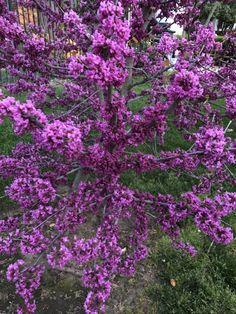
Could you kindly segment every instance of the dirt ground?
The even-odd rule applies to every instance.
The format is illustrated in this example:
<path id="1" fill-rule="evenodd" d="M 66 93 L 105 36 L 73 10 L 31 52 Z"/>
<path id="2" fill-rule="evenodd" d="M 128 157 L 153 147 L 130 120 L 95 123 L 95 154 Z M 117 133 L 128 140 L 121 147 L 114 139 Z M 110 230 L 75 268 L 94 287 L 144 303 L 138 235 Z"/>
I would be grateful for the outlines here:
<path id="1" fill-rule="evenodd" d="M 74 275 L 67 272 L 49 271 L 44 277 L 43 283 L 36 294 L 37 308 L 37 314 L 84 314 L 83 305 L 87 291 L 81 286 L 79 276 Z M 106 314 L 155 314 L 151 311 L 149 302 L 145 294 L 145 290 L 151 283 L 155 281 L 151 267 L 148 258 L 146 261 L 140 264 L 135 275 L 131 278 L 116 278 L 114 281 L 112 294 L 107 305 Z M 0 314 L 11 314 L 15 313 L 15 306 L 19 300 L 15 295 L 13 285 L 4 280 L 4 273 L 2 269 L 1 273 L 0 292 Z"/>

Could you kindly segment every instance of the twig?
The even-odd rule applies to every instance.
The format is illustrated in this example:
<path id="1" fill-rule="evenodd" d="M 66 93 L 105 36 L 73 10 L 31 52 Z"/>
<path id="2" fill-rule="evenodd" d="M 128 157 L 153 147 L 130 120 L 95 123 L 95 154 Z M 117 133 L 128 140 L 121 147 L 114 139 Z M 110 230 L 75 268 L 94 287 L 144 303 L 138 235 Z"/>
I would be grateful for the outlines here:
<path id="1" fill-rule="evenodd" d="M 207 251 L 207 254 L 209 254 L 212 247 L 214 243 L 214 241 L 212 241 Z"/>
<path id="2" fill-rule="evenodd" d="M 74 112 L 76 110 L 83 104 L 87 102 L 90 98 L 99 93 L 98 89 L 97 91 L 96 91 L 93 93 L 87 98 L 81 102 L 77 105 L 75 106 L 71 109 L 58 117 L 58 118 L 62 118 L 67 116 Z"/>
<path id="3" fill-rule="evenodd" d="M 236 177 L 233 172 L 229 169 L 227 165 L 225 165 L 225 167 L 227 170 L 231 175 L 235 180 L 236 178 Z"/>
<path id="4" fill-rule="evenodd" d="M 231 122 L 230 120 L 227 126 L 224 131 L 225 134 L 227 132 L 229 128 L 232 123 L 232 119 Z"/>

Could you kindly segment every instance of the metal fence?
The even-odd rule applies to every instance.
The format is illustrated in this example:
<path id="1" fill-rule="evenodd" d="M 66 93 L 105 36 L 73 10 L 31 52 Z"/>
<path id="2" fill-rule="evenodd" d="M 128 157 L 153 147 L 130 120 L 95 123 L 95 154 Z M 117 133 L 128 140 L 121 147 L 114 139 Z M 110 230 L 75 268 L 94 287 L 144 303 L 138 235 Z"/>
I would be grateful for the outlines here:
<path id="1" fill-rule="evenodd" d="M 6 3 L 9 10 L 14 11 L 17 13 L 20 24 L 24 26 L 25 29 L 27 25 L 27 24 L 32 23 L 35 25 L 43 27 L 46 31 L 48 28 L 46 18 L 38 9 L 32 8 L 27 8 L 23 6 L 18 3 L 18 0 L 5 0 L 5 4 Z M 49 7 L 55 12 L 59 12 L 60 9 L 59 9 L 57 0 L 45 0 L 45 4 Z M 75 8 L 79 5 L 79 0 L 70 0 L 71 7 Z M 64 5 L 62 4 L 64 3 L 60 4 L 60 7 Z"/>
<path id="2" fill-rule="evenodd" d="M 38 9 L 34 8 L 26 8 L 19 4 L 17 0 L 5 0 L 5 4 L 6 3 L 9 10 L 14 11 L 17 13 L 19 23 L 26 29 L 28 24 L 33 24 L 37 26 L 39 26 L 44 29 L 45 34 L 45 38 L 50 41 L 53 41 L 55 36 L 54 35 L 54 31 L 53 26 L 52 24 L 49 28 L 47 21 L 47 17 L 41 12 Z M 0 84 L 14 81 L 14 80 L 9 74 L 6 69 L 1 69 L 0 67 Z M 59 9 L 55 0 L 45 0 L 45 2 L 53 11 L 57 12 Z M 71 2 L 71 6 L 75 8 L 78 6 L 79 0 L 70 0 Z"/>

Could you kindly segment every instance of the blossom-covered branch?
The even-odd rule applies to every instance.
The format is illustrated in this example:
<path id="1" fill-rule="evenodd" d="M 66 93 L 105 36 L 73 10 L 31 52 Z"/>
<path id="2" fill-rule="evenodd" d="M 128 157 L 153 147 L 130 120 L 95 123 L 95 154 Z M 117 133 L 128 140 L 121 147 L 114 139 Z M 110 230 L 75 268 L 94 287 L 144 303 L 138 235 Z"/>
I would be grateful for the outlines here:
<path id="1" fill-rule="evenodd" d="M 229 128 L 235 126 L 236 111 L 235 60 L 229 56 L 235 54 L 235 33 L 226 35 L 227 45 L 218 44 L 212 24 L 203 25 L 197 19 L 204 1 L 185 0 L 177 1 L 130 0 L 114 1 L 80 1 L 77 8 L 66 2 L 56 1 L 57 10 L 43 0 L 32 1 L 20 0 L 20 4 L 30 9 L 36 8 L 45 19 L 47 28 L 29 24 L 23 27 L 19 22 L 15 13 L 8 10 L 4 1 L 0 0 L 0 66 L 18 79 L 5 85 L 0 95 L 0 124 L 9 119 L 17 136 L 28 134 L 31 140 L 18 142 L 10 155 L 0 155 L 0 177 L 12 179 L 4 194 L 17 204 L 17 214 L 0 219 L 0 253 L 21 256 L 7 269 L 7 279 L 15 284 L 17 293 L 23 298 L 24 304 L 18 308 L 18 313 L 34 313 L 36 309 L 33 293 L 39 286 L 45 267 L 62 269 L 72 262 L 82 269 L 82 282 L 89 292 L 84 305 L 86 313 L 99 313 L 105 311 L 105 305 L 112 292 L 112 281 L 116 275 L 132 276 L 138 263 L 148 255 L 147 241 L 150 222 L 153 218 L 162 231 L 170 237 L 174 247 L 192 255 L 196 255 L 196 249 L 189 243 L 183 243 L 181 239 L 181 221 L 191 218 L 198 229 L 217 243 L 228 244 L 233 238 L 232 229 L 223 226 L 222 219 L 236 209 L 236 193 L 225 190 L 224 181 L 235 184 L 235 178 L 230 167 L 235 164 L 236 152 L 236 141 Z M 160 171 L 170 172 L 173 168 L 177 175 L 186 173 L 194 178 L 194 184 L 189 191 L 175 197 L 169 194 L 151 193 L 134 190 L 124 184 L 123 175 L 128 171 L 134 171 L 138 177 L 139 173 L 156 170 L 153 175 Z M 179 38 L 171 36 L 156 20 L 170 16 L 189 33 L 186 37 Z M 189 149 L 178 146 L 171 152 L 165 145 L 171 121 Z M 141 145 L 155 142 L 155 154 L 148 154 L 141 150 Z M 177 63 L 168 65 L 166 61 L 172 53 L 178 53 Z M 141 96 L 144 106 L 132 111 L 134 101 Z M 226 62 L 219 62 L 215 68 L 218 55 L 225 55 Z M 24 92 L 27 100 L 20 102 L 16 97 Z M 219 98 L 226 100 L 220 106 L 216 103 Z M 46 29 L 54 33 L 51 39 Z M 212 192 L 212 185 L 218 188 Z"/>

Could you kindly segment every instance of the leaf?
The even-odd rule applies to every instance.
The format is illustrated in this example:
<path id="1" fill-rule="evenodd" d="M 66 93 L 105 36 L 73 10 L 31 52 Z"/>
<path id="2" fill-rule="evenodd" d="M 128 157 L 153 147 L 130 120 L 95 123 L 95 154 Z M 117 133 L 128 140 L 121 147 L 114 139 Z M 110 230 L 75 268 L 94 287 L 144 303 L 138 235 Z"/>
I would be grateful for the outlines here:
<path id="1" fill-rule="evenodd" d="M 170 282 L 170 283 L 172 287 L 176 287 L 177 282 L 176 281 L 175 279 L 171 279 Z"/>
<path id="2" fill-rule="evenodd" d="M 127 248 L 125 247 L 121 250 L 122 254 L 124 254 L 127 250 Z"/>

